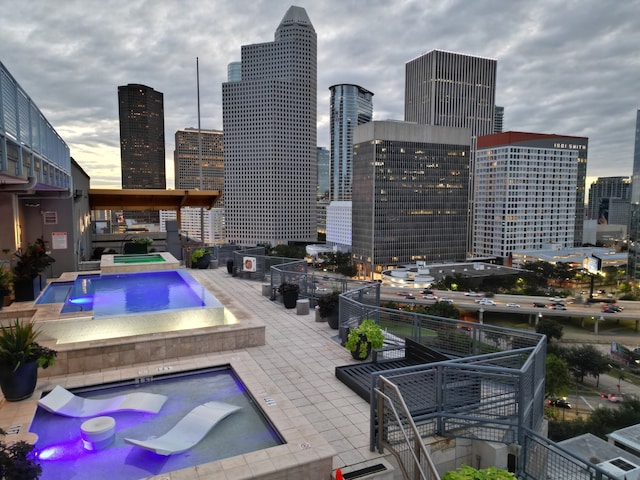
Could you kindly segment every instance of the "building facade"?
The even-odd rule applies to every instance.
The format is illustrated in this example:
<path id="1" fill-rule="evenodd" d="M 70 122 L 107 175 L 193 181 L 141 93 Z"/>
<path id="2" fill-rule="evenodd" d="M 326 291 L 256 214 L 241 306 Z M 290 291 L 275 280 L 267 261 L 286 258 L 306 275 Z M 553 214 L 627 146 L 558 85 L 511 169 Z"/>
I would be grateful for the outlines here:
<path id="1" fill-rule="evenodd" d="M 599 224 L 628 224 L 628 215 L 630 199 L 631 181 L 630 177 L 600 177 L 590 185 L 587 214 L 587 218 L 593 220 L 597 220 Z"/>
<path id="2" fill-rule="evenodd" d="M 222 191 L 224 187 L 223 147 L 223 132 L 218 130 L 210 130 L 189 128 L 176 131 L 175 136 L 174 164 L 175 172 L 175 189 L 217 190 Z M 221 207 L 222 199 L 216 205 Z"/>
<path id="3" fill-rule="evenodd" d="M 166 189 L 165 147 L 163 94 L 150 87 L 138 84 L 130 84 L 118 87 L 121 163 L 122 189 Z M 159 223 L 159 212 L 125 212 L 125 216 L 144 223 Z"/>
<path id="4" fill-rule="evenodd" d="M 330 102 L 331 174 L 330 178 L 331 200 L 351 200 L 352 194 L 353 134 L 354 128 L 359 125 L 370 122 L 373 115 L 373 106 L 372 101 L 373 93 L 357 85 L 349 84 L 332 85 L 329 89 L 331 93 Z"/>
<path id="5" fill-rule="evenodd" d="M 636 118 L 634 150 L 632 180 L 630 208 L 628 252 L 628 276 L 635 281 L 640 281 L 640 110 L 637 110 Z"/>
<path id="6" fill-rule="evenodd" d="M 352 258 L 361 275 L 372 278 L 390 266 L 417 262 L 438 263 L 465 260 L 467 229 L 470 141 L 470 130 L 393 121 L 374 121 L 357 127 L 354 132 L 354 169 L 352 211 Z"/>
<path id="7" fill-rule="evenodd" d="M 228 241 L 240 245 L 253 245 L 264 242 L 274 245 L 291 242 L 310 242 L 317 240 L 316 210 L 317 164 L 317 39 L 315 31 L 304 8 L 291 6 L 276 29 L 274 42 L 242 46 L 240 78 L 232 77 L 223 86 L 224 176 L 225 215 Z"/>
<path id="8" fill-rule="evenodd" d="M 503 132 L 504 124 L 504 107 L 502 106 L 496 106 L 495 109 L 494 122 L 494 126 L 493 133 L 501 133 Z"/>
<path id="9" fill-rule="evenodd" d="M 582 241 L 582 230 L 578 243 L 576 239 L 575 217 L 577 212 L 575 192 L 584 181 L 580 174 L 581 157 L 586 159 L 588 138 L 518 132 L 506 132 L 478 138 L 475 174 L 474 233 L 473 254 L 479 257 L 495 257 L 507 262 L 514 250 L 528 250 L 545 249 L 553 245 L 569 248 Z"/>
<path id="10" fill-rule="evenodd" d="M 469 128 L 473 137 L 494 133 L 496 75 L 497 60 L 437 50 L 433 50 L 406 63 L 405 70 L 405 121 L 422 124 Z"/>
<path id="11" fill-rule="evenodd" d="M 317 193 L 316 197 L 317 203 L 317 227 L 318 233 L 326 234 L 326 221 L 327 209 L 330 199 L 330 155 L 329 150 L 324 147 L 317 147 Z"/>

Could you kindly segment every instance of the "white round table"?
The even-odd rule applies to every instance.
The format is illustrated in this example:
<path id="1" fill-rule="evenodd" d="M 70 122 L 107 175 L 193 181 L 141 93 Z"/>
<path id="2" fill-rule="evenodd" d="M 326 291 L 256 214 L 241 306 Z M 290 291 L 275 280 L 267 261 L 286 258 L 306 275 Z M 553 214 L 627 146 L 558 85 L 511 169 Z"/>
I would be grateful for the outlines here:
<path id="1" fill-rule="evenodd" d="M 115 430 L 115 419 L 108 416 L 100 416 L 89 419 L 81 424 L 81 435 L 83 442 L 84 448 L 88 450 L 99 450 L 105 448 L 113 441 Z"/>

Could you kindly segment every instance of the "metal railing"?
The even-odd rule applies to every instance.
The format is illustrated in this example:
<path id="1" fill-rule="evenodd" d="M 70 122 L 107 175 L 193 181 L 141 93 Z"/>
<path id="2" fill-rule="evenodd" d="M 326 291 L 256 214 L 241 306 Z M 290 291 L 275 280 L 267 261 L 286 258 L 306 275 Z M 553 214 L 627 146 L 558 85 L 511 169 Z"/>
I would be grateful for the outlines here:
<path id="1" fill-rule="evenodd" d="M 440 477 L 419 433 L 401 394 L 398 387 L 381 376 L 379 380 L 379 386 L 375 390 L 378 403 L 377 409 L 384 412 L 385 422 L 379 423 L 380 454 L 383 448 L 387 448 L 395 457 L 405 479 L 440 480 Z"/>

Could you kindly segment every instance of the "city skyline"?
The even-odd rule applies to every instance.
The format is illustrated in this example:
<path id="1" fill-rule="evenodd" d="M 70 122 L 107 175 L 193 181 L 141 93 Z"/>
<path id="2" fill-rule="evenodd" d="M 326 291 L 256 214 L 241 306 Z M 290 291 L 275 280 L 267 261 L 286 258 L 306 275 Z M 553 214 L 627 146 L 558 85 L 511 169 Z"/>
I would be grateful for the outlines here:
<path id="1" fill-rule="evenodd" d="M 586 188 L 599 176 L 631 176 L 640 67 L 635 51 L 640 35 L 633 25 L 640 1 L 622 2 L 606 5 L 594 1 L 578 4 L 548 0 L 505 5 L 497 0 L 459 5 L 454 2 L 424 2 L 366 3 L 350 0 L 298 6 L 305 8 L 318 34 L 318 146 L 329 147 L 329 85 L 352 82 L 375 93 L 374 120 L 403 119 L 404 110 L 404 64 L 435 48 L 498 60 L 496 104 L 505 107 L 504 129 L 589 137 L 589 158 Z M 91 4 L 52 3 L 41 0 L 25 3 L 11 0 L 4 6 L 5 26 L 0 33 L 1 60 L 67 143 L 74 158 L 91 177 L 93 188 L 120 188 L 118 109 L 113 93 L 119 84 L 141 83 L 165 94 L 165 122 L 167 186 L 173 187 L 173 140 L 176 130 L 197 126 L 196 83 L 196 56 L 200 62 L 202 128 L 222 130 L 222 83 L 226 80 L 228 63 L 239 60 L 240 46 L 266 41 L 291 1 L 212 3 L 158 1 L 151 4 L 131 4 L 117 0 Z"/>

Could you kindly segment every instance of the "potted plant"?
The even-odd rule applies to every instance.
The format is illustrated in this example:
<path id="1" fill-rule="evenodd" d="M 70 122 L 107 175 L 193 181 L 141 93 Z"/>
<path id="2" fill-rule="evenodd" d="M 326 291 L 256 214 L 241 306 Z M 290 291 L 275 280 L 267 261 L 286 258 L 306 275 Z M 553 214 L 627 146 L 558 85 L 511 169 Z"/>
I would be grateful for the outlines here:
<path id="1" fill-rule="evenodd" d="M 44 287 L 47 279 L 44 275 L 45 269 L 56 260 L 46 252 L 45 241 L 40 237 L 33 244 L 29 244 L 24 252 L 14 254 L 19 258 L 13 270 L 15 301 L 27 301 L 34 300 Z"/>
<path id="2" fill-rule="evenodd" d="M 5 298 L 11 294 L 11 285 L 13 276 L 10 270 L 1 265 L 0 266 L 0 311 L 5 303 Z"/>
<path id="3" fill-rule="evenodd" d="M 0 473 L 3 479 L 37 480 L 42 473 L 42 467 L 36 461 L 32 453 L 34 446 L 22 440 L 15 442 L 10 442 L 0 441 Z M 0 428 L 0 435 L 6 435 L 5 431 Z"/>
<path id="4" fill-rule="evenodd" d="M 37 368 L 47 368 L 55 363 L 57 352 L 36 342 L 39 333 L 30 322 L 23 323 L 17 318 L 15 323 L 8 327 L 0 326 L 0 387 L 7 401 L 19 401 L 30 397 L 35 389 L 37 381 Z"/>
<path id="5" fill-rule="evenodd" d="M 340 292 L 336 289 L 331 292 L 320 296 L 317 301 L 320 317 L 327 319 L 329 326 L 333 329 L 338 329 L 339 325 L 339 298 Z"/>
<path id="6" fill-rule="evenodd" d="M 299 284 L 283 282 L 278 288 L 278 293 L 282 295 L 284 307 L 288 309 L 292 309 L 296 307 L 296 303 L 298 299 L 299 291 Z"/>
<path id="7" fill-rule="evenodd" d="M 211 259 L 210 255 L 205 248 L 197 248 L 192 252 L 191 257 L 191 264 L 192 268 L 206 269 L 210 267 L 209 266 Z"/>
<path id="8" fill-rule="evenodd" d="M 363 360 L 367 358 L 373 348 L 380 348 L 383 346 L 385 337 L 380 326 L 371 319 L 364 319 L 359 326 L 349 332 L 345 346 L 352 354 L 354 359 Z"/>

